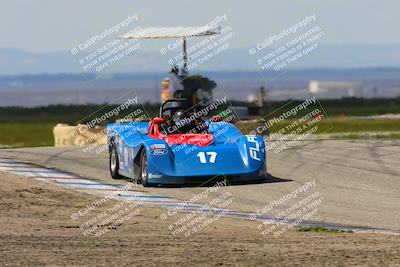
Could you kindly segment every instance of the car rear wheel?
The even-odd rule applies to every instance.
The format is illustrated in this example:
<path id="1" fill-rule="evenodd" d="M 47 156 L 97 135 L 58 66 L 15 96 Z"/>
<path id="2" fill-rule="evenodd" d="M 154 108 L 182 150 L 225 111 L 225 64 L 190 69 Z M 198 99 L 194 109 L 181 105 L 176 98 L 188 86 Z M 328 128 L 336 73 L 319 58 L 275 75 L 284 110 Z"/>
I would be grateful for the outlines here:
<path id="1" fill-rule="evenodd" d="M 150 186 L 150 184 L 148 182 L 148 165 L 146 149 L 143 149 L 141 153 L 140 168 L 140 178 L 141 182 L 144 187 Z"/>
<path id="2" fill-rule="evenodd" d="M 110 150 L 109 161 L 109 166 L 111 177 L 114 179 L 119 179 L 123 178 L 119 173 L 119 161 L 117 151 L 115 146 L 113 145 Z"/>

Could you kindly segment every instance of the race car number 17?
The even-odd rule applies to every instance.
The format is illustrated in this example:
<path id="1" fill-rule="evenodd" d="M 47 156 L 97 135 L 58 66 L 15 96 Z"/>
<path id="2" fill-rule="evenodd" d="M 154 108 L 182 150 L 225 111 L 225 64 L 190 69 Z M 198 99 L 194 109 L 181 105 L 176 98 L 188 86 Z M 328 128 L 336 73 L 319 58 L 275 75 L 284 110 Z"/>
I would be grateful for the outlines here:
<path id="1" fill-rule="evenodd" d="M 197 155 L 198 159 L 199 157 L 200 162 L 204 164 L 209 162 L 210 163 L 215 163 L 217 155 L 217 152 L 199 152 Z M 209 157 L 206 157 L 207 156 Z"/>

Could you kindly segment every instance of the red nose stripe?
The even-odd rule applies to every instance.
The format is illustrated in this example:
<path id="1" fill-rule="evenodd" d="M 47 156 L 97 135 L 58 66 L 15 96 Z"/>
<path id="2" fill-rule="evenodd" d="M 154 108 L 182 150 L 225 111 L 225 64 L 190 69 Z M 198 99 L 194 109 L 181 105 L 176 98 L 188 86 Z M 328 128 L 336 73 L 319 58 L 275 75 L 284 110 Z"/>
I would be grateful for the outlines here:
<path id="1" fill-rule="evenodd" d="M 208 145 L 209 144 L 213 141 L 213 137 L 212 134 L 173 134 L 171 135 L 165 136 L 164 139 L 167 143 L 169 145 L 188 144 L 195 145 L 203 147 Z"/>

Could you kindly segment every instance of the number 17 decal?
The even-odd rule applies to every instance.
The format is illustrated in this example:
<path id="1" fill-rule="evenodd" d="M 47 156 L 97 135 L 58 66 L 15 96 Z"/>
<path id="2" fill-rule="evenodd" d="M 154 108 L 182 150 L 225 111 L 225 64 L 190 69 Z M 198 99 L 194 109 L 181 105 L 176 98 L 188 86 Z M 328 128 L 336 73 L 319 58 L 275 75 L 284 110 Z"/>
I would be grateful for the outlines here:
<path id="1" fill-rule="evenodd" d="M 206 155 L 209 156 L 208 161 L 210 163 L 215 163 L 217 155 L 217 152 L 199 152 L 197 155 L 197 157 L 199 157 L 200 162 L 204 164 L 207 163 L 207 159 Z"/>

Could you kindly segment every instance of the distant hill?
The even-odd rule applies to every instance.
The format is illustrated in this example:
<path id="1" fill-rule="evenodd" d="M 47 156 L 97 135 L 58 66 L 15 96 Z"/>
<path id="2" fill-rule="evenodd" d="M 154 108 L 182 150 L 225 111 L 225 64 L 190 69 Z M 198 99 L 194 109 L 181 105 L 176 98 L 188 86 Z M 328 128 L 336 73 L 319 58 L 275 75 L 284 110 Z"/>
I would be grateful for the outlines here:
<path id="1" fill-rule="evenodd" d="M 400 45 L 358 45 L 321 45 L 313 52 L 295 62 L 290 68 L 355 68 L 378 67 L 400 67 Z M 0 48 L 0 75 L 55 73 L 80 73 L 84 72 L 78 62 L 79 58 L 72 55 L 69 51 L 52 53 L 31 53 L 23 50 L 6 48 Z M 157 51 L 150 53 L 139 50 L 125 57 L 111 67 L 106 69 L 103 73 L 113 73 L 126 72 L 130 73 L 157 72 L 164 71 L 169 69 L 168 58 L 164 57 Z M 221 71 L 236 71 L 240 70 L 253 71 L 257 70 L 256 58 L 250 56 L 247 49 L 229 49 L 219 54 L 216 58 L 212 58 L 200 66 L 198 70 Z"/>
<path id="2" fill-rule="evenodd" d="M 147 73 L 141 72 L 107 74 L 99 77 L 94 74 L 38 74 L 10 75 L 0 76 L 0 106 L 43 106 L 53 104 L 62 104 L 109 103 L 128 93 L 138 95 L 142 102 L 160 102 L 160 81 L 167 76 L 167 71 Z M 352 81 L 361 83 L 364 89 L 363 97 L 395 97 L 400 96 L 400 68 L 386 68 L 333 69 L 329 68 L 307 69 L 297 69 L 281 73 L 271 72 L 262 73 L 255 71 L 201 71 L 201 74 L 213 80 L 218 84 L 215 93 L 226 95 L 229 99 L 246 101 L 248 96 L 255 93 L 262 86 L 266 87 L 269 100 L 280 100 L 294 98 L 307 93 L 310 80 L 327 81 Z"/>

